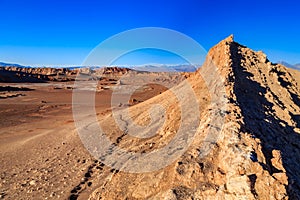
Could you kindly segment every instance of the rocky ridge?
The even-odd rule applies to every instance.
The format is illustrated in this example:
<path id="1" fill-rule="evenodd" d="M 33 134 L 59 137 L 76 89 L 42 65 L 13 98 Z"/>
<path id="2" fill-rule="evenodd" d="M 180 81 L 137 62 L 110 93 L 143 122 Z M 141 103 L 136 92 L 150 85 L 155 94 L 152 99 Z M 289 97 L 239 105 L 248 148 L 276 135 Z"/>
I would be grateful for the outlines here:
<path id="1" fill-rule="evenodd" d="M 279 64 L 272 64 L 263 53 L 254 51 L 233 41 L 234 37 L 230 36 L 211 49 L 202 68 L 187 79 L 194 90 L 198 99 L 200 110 L 200 125 L 192 143 L 187 151 L 174 162 L 165 168 L 154 172 L 133 174 L 115 170 L 109 176 L 109 180 L 102 176 L 101 172 L 97 172 L 98 185 L 103 185 L 103 187 L 95 188 L 88 198 L 92 199 L 201 199 L 300 199 L 300 174 L 299 170 L 300 152 L 300 123 L 299 118 L 300 110 L 299 87 L 293 73 L 287 68 Z M 161 148 L 168 143 L 175 134 L 180 122 L 180 110 L 175 98 L 168 90 L 160 95 L 130 108 L 132 116 L 137 124 L 146 124 L 150 121 L 145 112 L 151 105 L 159 103 L 167 109 L 167 120 L 157 136 L 145 139 L 132 138 L 119 130 L 116 125 L 111 126 L 114 122 L 112 117 L 107 118 L 101 123 L 110 125 L 106 130 L 111 140 L 117 145 L 130 151 L 137 151 L 148 152 Z M 211 114 L 224 117 L 224 123 L 219 127 L 214 127 Z M 225 98 L 226 106 L 221 108 L 218 103 L 212 102 L 214 95 Z M 219 130 L 214 141 L 204 141 L 206 134 L 212 134 L 212 130 Z M 210 149 L 203 157 L 203 142 L 207 142 Z M 215 79 L 219 78 L 223 82 L 223 86 Z M 158 113 L 153 119 L 163 117 Z M 225 95 L 221 93 L 223 87 Z M 208 92 L 213 90 L 215 94 Z M 105 158 L 101 158 L 103 162 L 105 162 Z M 93 183 L 93 177 L 89 180 Z M 102 180 L 106 180 L 105 184 Z"/>
<path id="2" fill-rule="evenodd" d="M 95 79 L 99 79 L 99 76 L 114 75 L 112 76 L 121 75 L 127 73 L 132 70 L 125 68 L 113 67 L 93 68 L 77 68 L 73 69 L 65 68 L 51 68 L 49 67 L 39 68 L 23 67 L 15 66 L 0 66 L 0 82 L 35 82 L 58 81 L 62 82 L 69 81 L 74 81 L 79 73 L 89 75 L 93 75 Z"/>

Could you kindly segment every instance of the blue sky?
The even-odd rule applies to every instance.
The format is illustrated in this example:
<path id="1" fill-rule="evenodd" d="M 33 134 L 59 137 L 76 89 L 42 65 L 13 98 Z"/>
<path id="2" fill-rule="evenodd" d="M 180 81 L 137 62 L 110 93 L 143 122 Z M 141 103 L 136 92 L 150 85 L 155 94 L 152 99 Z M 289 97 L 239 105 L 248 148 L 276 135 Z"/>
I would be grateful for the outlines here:
<path id="1" fill-rule="evenodd" d="M 132 65 L 151 64 L 155 65 L 160 64 L 166 64 L 164 65 L 173 64 L 184 64 L 188 63 L 188 61 L 181 57 L 171 52 L 158 49 L 148 48 L 146 49 L 136 50 L 121 56 L 117 59 L 113 61 L 111 65 L 126 65 L 124 66 L 129 67 Z"/>
<path id="2" fill-rule="evenodd" d="M 104 0 L 92 1 L 88 0 L 82 1 L 28 0 L 24 1 L 8 0 L 0 0 L 0 24 L 1 28 L 0 35 L 0 61 L 30 65 L 80 65 L 91 50 L 97 46 L 100 42 L 117 33 L 130 29 L 142 27 L 162 27 L 176 30 L 185 34 L 196 40 L 207 50 L 230 34 L 235 34 L 235 40 L 255 50 L 263 50 L 273 62 L 284 60 L 293 64 L 300 63 L 300 3 L 296 1 L 260 1 L 256 0 L 246 1 L 186 0 L 182 1 L 170 0 L 128 0 L 124 1 Z M 168 63 L 177 61 L 170 54 L 158 51 L 149 51 L 136 54 L 140 57 L 140 63 L 136 62 L 133 64 L 141 64 L 145 62 Z M 135 56 L 130 56 L 133 62 Z M 142 54 L 146 59 L 141 59 Z M 130 62 L 129 57 L 125 62 Z M 153 59 L 148 60 L 149 56 Z"/>

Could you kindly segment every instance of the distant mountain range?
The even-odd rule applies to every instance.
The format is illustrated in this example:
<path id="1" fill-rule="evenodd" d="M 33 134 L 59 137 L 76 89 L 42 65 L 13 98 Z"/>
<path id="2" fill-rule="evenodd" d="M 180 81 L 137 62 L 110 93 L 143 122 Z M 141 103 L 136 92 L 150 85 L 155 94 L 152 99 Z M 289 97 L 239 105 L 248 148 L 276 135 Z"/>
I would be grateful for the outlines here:
<path id="1" fill-rule="evenodd" d="M 12 66 L 17 67 L 31 67 L 29 66 L 25 66 L 17 64 L 8 63 L 0 62 L 0 66 L 3 67 L 14 67 Z"/>
<path id="2" fill-rule="evenodd" d="M 186 64 L 182 64 L 184 65 L 146 65 L 138 66 L 128 67 L 130 68 L 139 71 L 160 72 L 192 72 L 196 71 L 196 70 L 199 66 L 190 65 Z"/>
<path id="3" fill-rule="evenodd" d="M 196 66 L 187 64 L 171 65 L 161 64 L 154 64 L 152 65 L 148 65 L 130 66 L 131 67 L 125 66 L 118 66 L 116 67 L 125 68 L 130 68 L 139 71 L 158 72 L 194 72 L 200 66 Z M 32 66 L 25 66 L 17 64 L 8 63 L 0 62 L 0 67 L 15 67 L 28 68 L 32 68 Z M 84 68 L 88 68 L 85 66 L 52 66 L 46 68 L 67 68 L 71 70 L 73 69 Z M 97 68 L 102 68 L 98 66 L 94 66 L 92 67 L 87 67 L 92 69 Z M 42 68 L 44 67 L 40 67 L 38 68 Z"/>
<path id="4" fill-rule="evenodd" d="M 281 64 L 289 68 L 296 69 L 296 70 L 300 70 L 300 62 L 299 64 L 295 64 L 293 65 L 288 63 L 284 61 L 280 61 L 279 64 Z"/>
<path id="5" fill-rule="evenodd" d="M 117 67 L 124 68 L 128 68 L 139 71 L 158 72 L 193 72 L 197 70 L 197 68 L 202 67 L 199 65 L 179 64 L 178 65 L 154 64 L 149 64 L 149 65 L 129 66 L 115 66 Z M 94 66 L 90 67 L 82 66 L 52 66 L 46 68 L 67 68 L 71 70 L 81 68 L 89 68 L 93 69 L 102 68 L 99 66 Z M 25 66 L 18 64 L 0 62 L 0 67 L 15 67 L 30 68 L 34 68 L 31 66 Z M 294 65 L 284 61 L 279 61 L 278 63 L 283 65 L 289 68 L 300 70 L 300 63 Z M 42 68 L 44 67 L 40 67 L 38 68 Z"/>

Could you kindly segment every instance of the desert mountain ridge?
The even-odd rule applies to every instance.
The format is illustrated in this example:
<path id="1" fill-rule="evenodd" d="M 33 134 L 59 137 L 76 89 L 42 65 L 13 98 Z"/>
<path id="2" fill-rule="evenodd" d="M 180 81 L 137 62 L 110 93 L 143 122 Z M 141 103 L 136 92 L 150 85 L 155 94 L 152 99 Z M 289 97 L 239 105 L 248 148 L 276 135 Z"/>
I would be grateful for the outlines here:
<path id="1" fill-rule="evenodd" d="M 37 68 L 33 67 L 11 66 L 0 67 L 0 82 L 35 82 L 58 81 L 62 82 L 69 81 L 75 81 L 77 74 L 95 75 L 94 78 L 97 78 L 97 75 L 110 74 L 114 75 L 117 74 L 121 75 L 133 70 L 127 68 L 113 67 L 91 68 L 92 67 L 68 68 L 55 68 L 47 67 Z"/>
<path id="2" fill-rule="evenodd" d="M 90 199 L 122 198 L 141 199 L 280 199 L 300 199 L 300 193 L 300 161 L 300 123 L 299 118 L 300 114 L 299 79 L 297 81 L 298 72 L 292 71 L 280 64 L 272 64 L 264 53 L 254 51 L 235 42 L 232 35 L 211 49 L 203 66 L 190 76 L 187 80 L 194 90 L 199 103 L 200 113 L 200 122 L 196 133 L 191 144 L 185 153 L 174 162 L 165 168 L 150 173 L 132 174 L 116 170 L 109 182 L 103 187 L 97 188 L 89 195 Z M 167 91 L 155 97 L 130 108 L 131 113 L 137 124 L 144 124 L 148 121 L 145 112 L 150 105 L 159 104 L 165 106 L 167 111 L 167 120 L 156 136 L 141 140 L 129 136 L 117 130 L 112 116 L 101 121 L 111 140 L 120 147 L 133 151 L 149 152 L 161 149 L 171 138 L 176 136 L 181 117 L 187 117 L 179 112 L 177 99 Z M 183 95 L 183 102 L 189 102 L 185 108 L 189 116 L 197 115 L 197 110 L 192 104 L 191 96 L 186 95 L 186 86 L 182 83 L 172 89 Z M 111 159 L 110 155 L 114 155 L 114 148 L 111 147 L 111 153 L 100 156 L 100 161 L 104 163 Z M 150 117 L 155 121 L 162 118 L 162 113 L 156 113 Z M 164 162 L 164 157 L 157 157 L 155 163 Z M 71 195 L 80 197 L 82 191 L 78 190 Z M 124 125 L 126 130 L 131 130 L 131 124 Z M 189 139 L 187 135 L 183 135 L 183 142 Z M 144 168 L 151 167 L 151 160 Z M 126 119 L 121 112 L 120 118 Z M 224 100 L 226 106 L 221 106 Z M 107 128 L 108 123 L 112 126 Z M 128 165 L 121 168 L 126 169 Z"/>
<path id="3" fill-rule="evenodd" d="M 70 76 L 79 73 L 94 73 L 98 74 L 105 69 L 114 69 L 111 71 L 128 71 L 129 69 L 133 71 L 150 72 L 193 72 L 199 67 L 198 65 L 184 64 L 168 64 L 170 65 L 164 64 L 158 64 L 130 66 L 108 66 L 110 67 L 102 66 L 103 67 L 97 66 L 80 66 L 58 67 L 39 67 L 25 66 L 18 64 L 12 64 L 8 63 L 0 62 L 0 68 L 2 72 L 8 74 L 5 76 L 17 76 L 12 73 L 18 73 L 20 72 L 24 74 L 26 73 L 30 74 L 39 75 L 39 79 L 44 80 L 54 81 L 58 81 L 62 79 L 54 79 L 49 76 L 65 76 L 65 81 L 71 80 L 75 77 Z"/>
<path id="4" fill-rule="evenodd" d="M 73 81 L 75 80 L 77 75 L 80 74 L 93 75 L 93 78 L 99 79 L 103 76 L 112 75 L 120 75 L 128 73 L 171 73 L 192 72 L 196 70 L 196 66 L 192 65 L 149 65 L 127 68 L 129 67 L 120 67 L 116 66 L 108 67 L 70 67 L 66 68 L 46 67 L 27 67 L 16 64 L 10 64 L 0 63 L 0 82 L 39 82 L 56 81 L 60 82 Z"/>

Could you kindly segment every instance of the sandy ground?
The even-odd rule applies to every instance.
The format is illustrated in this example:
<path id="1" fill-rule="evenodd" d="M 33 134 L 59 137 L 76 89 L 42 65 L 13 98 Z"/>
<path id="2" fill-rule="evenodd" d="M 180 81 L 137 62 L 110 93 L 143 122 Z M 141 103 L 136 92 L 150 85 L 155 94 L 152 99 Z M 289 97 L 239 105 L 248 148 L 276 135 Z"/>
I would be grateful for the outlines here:
<path id="1" fill-rule="evenodd" d="M 91 173 L 91 166 L 96 169 L 103 169 L 103 173 L 111 173 L 109 168 L 100 163 L 91 156 L 83 146 L 79 138 L 74 124 L 72 112 L 72 83 L 32 83 L 28 84 L 9 84 L 10 87 L 19 88 L 18 91 L 6 92 L 2 90 L 2 97 L 0 101 L 0 161 L 1 165 L 0 170 L 0 199 L 64 199 L 73 198 L 72 194 L 80 190 L 84 191 L 88 194 L 89 190 L 97 186 L 88 181 Z M 97 115 L 100 119 L 110 111 L 111 107 L 110 101 L 112 90 L 104 90 L 96 93 L 96 109 Z M 156 95 L 166 89 L 160 86 L 152 85 L 136 92 L 133 96 L 131 102 L 135 104 Z M 79 198 L 86 199 L 83 191 Z M 1 84 L 0 87 L 9 86 L 6 84 Z M 19 94 L 12 97 L 11 94 Z M 33 90 L 26 91 L 29 88 Z"/>

